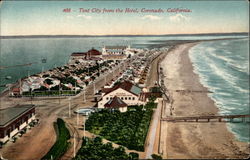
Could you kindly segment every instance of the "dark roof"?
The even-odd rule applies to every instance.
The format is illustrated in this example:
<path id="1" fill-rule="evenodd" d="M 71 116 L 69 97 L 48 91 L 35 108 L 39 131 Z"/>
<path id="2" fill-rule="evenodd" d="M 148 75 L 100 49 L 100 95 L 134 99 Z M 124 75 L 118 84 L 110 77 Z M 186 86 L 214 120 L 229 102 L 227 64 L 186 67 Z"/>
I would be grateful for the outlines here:
<path id="1" fill-rule="evenodd" d="M 75 52 L 70 55 L 72 56 L 82 56 L 86 55 L 87 52 Z"/>
<path id="2" fill-rule="evenodd" d="M 132 83 L 128 81 L 123 81 L 125 82 L 122 82 L 114 86 L 114 87 L 107 90 L 103 90 L 106 91 L 105 94 L 105 95 L 119 88 L 121 88 L 137 96 L 139 96 L 141 92 L 141 88 L 140 88 L 136 86 Z"/>
<path id="3" fill-rule="evenodd" d="M 20 92 L 20 88 L 13 88 L 12 91 L 15 92 Z"/>
<path id="4" fill-rule="evenodd" d="M 91 49 L 87 52 L 74 52 L 70 55 L 73 56 L 92 56 L 99 55 L 103 54 L 99 51 L 93 48 Z"/>
<path id="5" fill-rule="evenodd" d="M 116 95 L 115 97 L 109 100 L 104 106 L 106 108 L 118 108 L 127 107 L 127 104 L 118 97 Z"/>
<path id="6" fill-rule="evenodd" d="M 103 93 L 107 93 L 108 92 L 113 89 L 111 88 L 103 88 L 102 91 Z"/>
<path id="7" fill-rule="evenodd" d="M 99 51 L 93 48 L 87 52 L 88 54 L 93 55 L 99 55 L 103 54 Z"/>
<path id="8" fill-rule="evenodd" d="M 20 117 L 20 116 L 29 111 L 35 107 L 34 105 L 17 105 L 17 106 L 9 108 L 3 109 L 0 110 L 0 117 L 1 121 L 0 122 L 0 126 L 4 126 L 9 123 Z"/>

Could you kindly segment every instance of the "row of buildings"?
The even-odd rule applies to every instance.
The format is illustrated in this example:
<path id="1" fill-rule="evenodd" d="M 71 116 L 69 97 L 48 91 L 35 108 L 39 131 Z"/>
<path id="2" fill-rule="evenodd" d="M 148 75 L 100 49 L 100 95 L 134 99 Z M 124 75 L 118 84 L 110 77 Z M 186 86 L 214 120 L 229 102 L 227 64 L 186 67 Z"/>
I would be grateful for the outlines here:
<path id="1" fill-rule="evenodd" d="M 86 52 L 75 52 L 71 54 L 70 62 L 73 63 L 76 61 L 82 61 L 82 62 L 86 60 L 123 60 L 129 57 L 133 56 L 137 53 L 143 51 L 139 49 L 130 48 L 130 46 L 105 46 L 102 48 L 102 52 L 99 51 L 93 48 L 89 50 Z"/>
<path id="2" fill-rule="evenodd" d="M 57 90 L 62 90 L 79 91 L 82 89 L 86 88 L 86 86 L 90 84 L 102 74 L 108 72 L 119 65 L 121 61 L 107 60 L 93 60 L 93 56 L 91 60 L 86 60 L 82 56 L 78 61 L 74 61 L 74 63 L 67 64 L 63 66 L 54 68 L 50 70 L 39 73 L 35 75 L 32 75 L 20 81 L 18 87 L 13 88 L 11 94 L 9 95 L 16 96 L 22 95 L 33 93 L 46 91 L 48 93 Z M 81 61 L 83 62 L 78 62 Z"/>
<path id="3" fill-rule="evenodd" d="M 84 88 L 91 83 L 101 74 L 108 71 L 118 65 L 122 60 L 126 60 L 127 58 L 132 56 L 136 53 L 138 53 L 143 50 L 133 49 L 129 46 L 104 46 L 101 52 L 93 48 L 86 52 L 76 52 L 72 53 L 68 64 L 60 67 L 56 67 L 53 69 L 34 75 L 28 77 L 24 79 L 19 83 L 19 87 L 13 88 L 10 94 L 12 96 L 20 96 L 32 94 L 36 96 L 35 92 L 42 92 L 47 91 L 48 94 L 52 90 L 59 90 L 60 86 L 62 90 L 66 90 L 79 91 Z"/>

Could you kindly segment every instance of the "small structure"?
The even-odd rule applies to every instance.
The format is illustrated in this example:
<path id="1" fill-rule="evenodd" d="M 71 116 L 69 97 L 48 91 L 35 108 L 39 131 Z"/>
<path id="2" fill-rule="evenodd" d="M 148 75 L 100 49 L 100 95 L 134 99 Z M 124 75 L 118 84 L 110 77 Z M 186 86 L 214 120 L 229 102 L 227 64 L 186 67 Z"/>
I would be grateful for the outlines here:
<path id="1" fill-rule="evenodd" d="M 10 95 L 15 96 L 21 96 L 21 90 L 18 86 L 17 88 L 13 88 L 12 90 L 12 94 Z"/>
<path id="2" fill-rule="evenodd" d="M 35 120 L 35 106 L 33 105 L 17 105 L 17 106 L 0 110 L 0 120 L 1 118 L 0 125 L 0 142 L 5 143 L 27 126 L 28 124 L 34 120 Z"/>
<path id="3" fill-rule="evenodd" d="M 161 98 L 162 100 L 162 93 L 160 89 L 160 87 L 156 86 L 152 87 L 149 89 L 149 92 L 146 91 L 140 94 L 139 100 L 145 102 L 149 102 L 151 99 L 154 100 L 155 103 L 158 103 Z"/>
<path id="4" fill-rule="evenodd" d="M 114 109 L 119 109 L 120 112 L 125 112 L 127 111 L 127 107 L 128 105 L 118 97 L 116 95 L 115 97 L 110 99 L 104 106 L 105 108 Z"/>

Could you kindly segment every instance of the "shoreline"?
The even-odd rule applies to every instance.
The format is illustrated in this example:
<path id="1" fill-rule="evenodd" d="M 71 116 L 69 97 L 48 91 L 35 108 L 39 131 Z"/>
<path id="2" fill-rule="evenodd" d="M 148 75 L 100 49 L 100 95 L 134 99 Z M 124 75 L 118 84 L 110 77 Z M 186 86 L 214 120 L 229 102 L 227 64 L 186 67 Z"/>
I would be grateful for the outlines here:
<path id="1" fill-rule="evenodd" d="M 229 131 L 225 123 L 218 123 L 214 122 L 206 123 L 189 123 L 182 122 L 178 123 L 165 123 L 162 125 L 167 125 L 167 134 L 166 141 L 165 152 L 163 152 L 163 158 L 246 158 L 249 154 L 249 150 L 247 142 L 241 142 L 236 139 L 235 135 Z M 200 77 L 194 71 L 193 65 L 189 57 L 189 49 L 200 43 L 197 42 L 193 43 L 189 43 L 178 45 L 172 50 L 168 54 L 161 64 L 165 78 L 165 82 L 164 84 L 168 90 L 173 100 L 173 116 L 183 116 L 200 115 L 217 114 L 219 110 L 212 99 L 208 96 L 207 92 L 195 93 L 179 93 L 175 90 L 198 90 L 207 91 L 209 90 L 200 83 Z"/>

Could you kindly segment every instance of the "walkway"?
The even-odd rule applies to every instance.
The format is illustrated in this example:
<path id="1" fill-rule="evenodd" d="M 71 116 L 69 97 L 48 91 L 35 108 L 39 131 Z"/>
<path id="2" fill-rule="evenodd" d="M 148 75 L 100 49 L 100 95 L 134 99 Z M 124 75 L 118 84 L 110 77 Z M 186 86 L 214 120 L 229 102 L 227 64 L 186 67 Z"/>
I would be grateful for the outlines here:
<path id="1" fill-rule="evenodd" d="M 157 108 L 154 113 L 153 116 L 151 123 L 152 125 L 150 127 L 149 135 L 148 144 L 146 152 L 146 159 L 152 159 L 151 156 L 153 154 L 154 146 L 156 138 L 156 134 L 158 123 L 160 122 L 161 114 L 161 108 L 162 102 L 160 101 L 157 106 Z"/>

